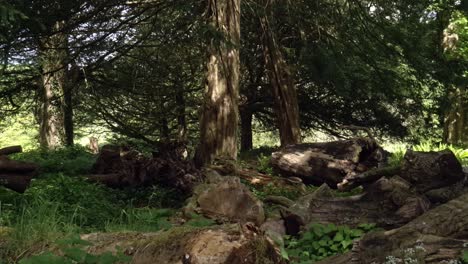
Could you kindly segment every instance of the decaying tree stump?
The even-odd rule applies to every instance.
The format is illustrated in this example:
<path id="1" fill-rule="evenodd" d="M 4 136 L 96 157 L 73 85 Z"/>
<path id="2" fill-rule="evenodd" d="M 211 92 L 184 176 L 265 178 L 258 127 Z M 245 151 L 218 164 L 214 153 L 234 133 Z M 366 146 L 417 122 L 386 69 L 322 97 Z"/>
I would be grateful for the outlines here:
<path id="1" fill-rule="evenodd" d="M 275 170 L 284 176 L 294 176 L 303 179 L 304 183 L 319 185 L 326 182 L 330 187 L 334 188 L 347 176 L 362 172 L 386 162 L 387 153 L 373 139 L 367 138 L 357 138 L 353 139 L 322 143 L 307 143 L 287 146 L 279 151 L 272 154 L 271 163 Z"/>
<path id="2" fill-rule="evenodd" d="M 38 166 L 33 163 L 23 162 L 11 160 L 7 155 L 23 152 L 21 146 L 13 146 L 0 149 L 0 185 L 20 193 L 24 192 L 27 188 L 32 178 L 37 175 L 38 170 Z"/>
<path id="3" fill-rule="evenodd" d="M 152 158 L 146 157 L 136 151 L 111 145 L 103 146 L 93 169 L 93 175 L 89 175 L 88 178 L 93 181 L 102 183 L 110 187 L 143 186 L 150 186 L 155 184 L 159 184 L 170 187 L 175 188 L 188 193 L 192 192 L 194 186 L 202 180 L 202 174 L 191 162 L 182 160 L 178 157 L 172 158 L 167 155 Z"/>

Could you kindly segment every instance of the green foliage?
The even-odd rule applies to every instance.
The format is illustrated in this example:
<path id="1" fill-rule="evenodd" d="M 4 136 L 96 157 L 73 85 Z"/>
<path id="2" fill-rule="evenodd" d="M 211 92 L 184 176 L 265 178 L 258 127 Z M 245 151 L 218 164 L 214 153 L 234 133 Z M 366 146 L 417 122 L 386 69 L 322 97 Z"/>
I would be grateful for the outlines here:
<path id="1" fill-rule="evenodd" d="M 41 174 L 58 173 L 63 173 L 64 175 L 71 176 L 89 173 L 90 170 L 95 161 L 95 157 L 82 146 L 76 146 L 72 147 L 62 148 L 55 150 L 33 150 L 26 152 L 13 155 L 13 158 L 30 162 L 33 162 L 39 165 Z"/>
<path id="2" fill-rule="evenodd" d="M 327 257 L 346 252 L 352 248 L 353 240 L 359 238 L 364 234 L 374 229 L 376 225 L 372 224 L 362 224 L 356 228 L 350 228 L 346 226 L 336 226 L 333 224 L 324 225 L 315 223 L 310 225 L 308 230 L 306 232 L 302 233 L 300 238 L 286 237 L 285 246 L 285 251 L 283 251 L 283 257 L 289 259 L 294 263 L 308 263 L 321 260 Z"/>
<path id="3" fill-rule="evenodd" d="M 462 256 L 462 260 L 464 264 L 468 264 L 468 250 L 464 250 Z"/>
<path id="4" fill-rule="evenodd" d="M 152 186 L 144 188 L 127 188 L 122 190 L 117 193 L 119 200 L 124 201 L 128 205 L 134 207 L 143 207 L 145 206 L 157 208 L 179 208 L 184 205 L 185 201 L 188 197 L 186 193 L 182 193 L 181 191 L 157 185 Z"/>
<path id="5" fill-rule="evenodd" d="M 414 146 L 411 148 L 415 151 L 427 152 L 434 151 L 440 151 L 448 149 L 452 151 L 461 164 L 468 165 L 468 149 L 466 149 L 452 145 L 440 143 L 437 146 L 429 142 L 425 142 Z M 389 159 L 389 165 L 399 165 L 403 159 L 406 152 L 405 146 L 397 146 Z"/>
<path id="6" fill-rule="evenodd" d="M 114 254 L 107 252 L 97 255 L 93 255 L 86 252 L 85 247 L 93 244 L 89 242 L 81 239 L 78 234 L 68 238 L 57 241 L 60 253 L 45 252 L 39 255 L 23 259 L 19 261 L 19 264 L 105 264 L 124 263 L 128 263 L 131 261 L 131 257 L 127 256 L 121 252 Z"/>
<path id="7" fill-rule="evenodd" d="M 211 226 L 216 224 L 216 222 L 214 220 L 206 218 L 204 216 L 196 214 L 192 214 L 190 217 L 191 219 L 184 224 L 192 227 L 196 227 L 198 228 Z"/>
<path id="8" fill-rule="evenodd" d="M 51 175 L 44 179 L 33 180 L 31 186 L 24 194 L 24 208 L 34 208 L 39 204 L 48 204 L 56 206 L 59 214 L 76 224 L 83 227 L 102 228 L 108 219 L 118 216 L 119 209 L 116 204 L 115 194 L 109 189 L 89 182 L 84 179 L 77 177 L 68 177 L 60 173 Z"/>
<path id="9" fill-rule="evenodd" d="M 264 155 L 262 152 L 258 157 L 257 159 L 259 164 L 258 171 L 269 175 L 273 175 L 273 169 L 270 162 L 271 155 Z"/>
<path id="10" fill-rule="evenodd" d="M 122 210 L 120 216 L 115 220 L 108 223 L 106 227 L 106 231 L 112 231 L 110 232 L 121 231 L 130 231 L 149 232 L 153 232 L 165 229 L 169 229 L 173 225 L 169 222 L 169 218 L 174 215 L 174 211 L 169 209 L 155 209 L 153 208 L 146 207 L 142 208 L 131 208 Z"/>

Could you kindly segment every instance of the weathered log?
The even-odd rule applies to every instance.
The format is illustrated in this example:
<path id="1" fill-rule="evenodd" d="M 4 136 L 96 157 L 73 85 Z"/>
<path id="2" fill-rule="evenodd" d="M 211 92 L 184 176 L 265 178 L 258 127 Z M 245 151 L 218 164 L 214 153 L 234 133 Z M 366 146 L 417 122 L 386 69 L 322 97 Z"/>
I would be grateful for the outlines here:
<path id="1" fill-rule="evenodd" d="M 13 146 L 2 148 L 0 150 L 0 156 L 3 155 L 8 155 L 17 153 L 21 153 L 22 151 L 22 147 L 18 145 L 19 146 Z"/>
<path id="2" fill-rule="evenodd" d="M 401 177 L 408 181 L 418 193 L 424 193 L 431 190 L 446 187 L 457 183 L 465 179 L 465 175 L 463 171 L 462 166 L 452 151 L 448 150 L 437 152 L 420 152 L 409 150 L 407 150 L 402 163 L 401 173 Z"/>
<path id="3" fill-rule="evenodd" d="M 38 168 L 37 164 L 25 162 L 20 162 L 3 158 L 4 159 L 0 159 L 0 172 L 7 172 L 24 173 L 34 171 L 36 171 Z"/>
<path id="4" fill-rule="evenodd" d="M 142 155 L 136 151 L 111 145 L 107 145 L 102 148 L 93 169 L 94 174 L 87 177 L 91 180 L 100 182 L 110 187 L 147 186 L 158 184 L 178 189 L 190 195 L 195 185 L 201 181 L 202 175 L 191 162 L 182 160 L 179 158 L 172 159 L 166 155 L 164 158 L 149 158 Z"/>
<path id="5" fill-rule="evenodd" d="M 31 173 L 25 174 L 16 174 L 12 173 L 10 174 L 0 173 L 0 185 L 1 185 L 12 190 L 17 192 L 22 193 L 26 190 L 30 183 L 31 179 L 35 176 L 35 172 Z"/>
<path id="6" fill-rule="evenodd" d="M 414 192 L 406 181 L 396 176 L 391 178 L 382 178 L 376 182 L 366 187 L 363 194 L 347 197 L 334 197 L 328 186 L 324 185 L 313 193 L 301 198 L 293 205 L 283 212 L 283 218 L 288 226 L 299 226 L 291 229 L 297 230 L 311 222 L 326 223 L 333 223 L 339 225 L 357 226 L 363 223 L 374 223 L 378 226 L 387 229 L 395 228 L 401 226 L 422 214 L 430 208 L 430 202 L 424 197 Z"/>
<path id="7" fill-rule="evenodd" d="M 376 167 L 385 162 L 386 158 L 386 153 L 374 140 L 367 138 L 357 138 L 353 139 L 323 143 L 309 143 L 293 145 L 288 146 L 279 151 L 272 154 L 271 163 L 274 169 L 282 175 L 287 177 L 294 176 L 303 179 L 304 183 L 319 185 L 326 182 L 331 188 L 336 188 L 337 184 L 341 182 L 345 176 L 362 172 L 374 167 Z"/>
<path id="8" fill-rule="evenodd" d="M 339 190 L 344 191 L 349 191 L 363 184 L 368 183 L 374 182 L 385 176 L 391 176 L 399 174 L 401 167 L 399 166 L 392 166 L 388 167 L 375 168 L 360 174 L 350 174 L 345 177 L 342 182 L 337 185 Z"/>
<path id="9" fill-rule="evenodd" d="M 383 263 L 387 260 L 392 259 L 396 261 L 392 263 L 403 263 L 412 259 L 413 263 L 442 263 L 459 259 L 468 244 L 468 193 L 467 193 L 445 204 L 439 206 L 429 211 L 405 225 L 399 228 L 388 231 L 384 231 L 367 234 L 358 242 L 354 246 L 352 252 L 339 256 L 334 257 L 318 262 L 322 264 L 351 263 L 367 264 L 368 263 Z"/>

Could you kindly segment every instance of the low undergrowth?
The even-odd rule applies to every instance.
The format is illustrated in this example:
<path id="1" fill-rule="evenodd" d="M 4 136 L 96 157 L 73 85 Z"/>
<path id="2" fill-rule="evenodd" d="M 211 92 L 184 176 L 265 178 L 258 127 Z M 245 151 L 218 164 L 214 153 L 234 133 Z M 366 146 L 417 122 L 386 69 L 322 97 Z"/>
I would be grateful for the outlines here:
<path id="1" fill-rule="evenodd" d="M 53 151 L 44 151 L 36 150 L 19 154 L 13 155 L 14 159 L 23 160 L 36 163 L 41 166 L 40 175 L 32 181 L 30 186 L 23 195 L 0 186 L 0 231 L 0 259 L 10 263 L 16 263 L 26 256 L 39 252 L 47 251 L 48 246 L 61 238 L 89 232 L 132 231 L 147 232 L 170 228 L 172 224 L 169 219 L 174 216 L 174 211 L 183 204 L 186 196 L 174 190 L 156 186 L 140 189 L 125 189 L 117 190 L 89 182 L 81 176 L 89 173 L 95 158 L 83 148 L 77 147 L 66 149 L 60 149 Z M 63 259 L 59 262 L 21 262 L 24 263 L 72 263 L 70 259 Z M 49 260 L 58 259 L 46 253 L 42 258 Z M 109 262 L 81 262 L 85 263 L 111 263 Z M 32 261 L 39 261 L 36 257 Z"/>
<path id="2" fill-rule="evenodd" d="M 328 224 L 326 225 L 314 223 L 309 226 L 307 230 L 301 234 L 299 238 L 287 236 L 285 242 L 285 249 L 283 252 L 283 257 L 289 260 L 293 263 L 310 263 L 324 259 L 324 258 L 349 251 L 352 247 L 354 240 L 359 238 L 366 233 L 375 229 L 375 224 L 362 224 L 356 228 L 352 228 L 345 226 L 336 226 L 332 224 Z"/>

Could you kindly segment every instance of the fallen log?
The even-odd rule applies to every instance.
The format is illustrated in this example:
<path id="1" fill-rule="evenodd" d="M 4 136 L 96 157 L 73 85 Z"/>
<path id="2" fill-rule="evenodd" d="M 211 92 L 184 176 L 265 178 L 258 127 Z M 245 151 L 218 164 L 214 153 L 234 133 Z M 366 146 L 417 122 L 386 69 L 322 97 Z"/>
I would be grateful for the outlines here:
<path id="1" fill-rule="evenodd" d="M 31 180 L 35 175 L 35 171 L 31 173 L 27 174 L 13 174 L 15 173 L 8 174 L 0 173 L 0 185 L 17 192 L 22 193 L 27 189 Z"/>
<path id="2" fill-rule="evenodd" d="M 2 158 L 1 160 L 0 158 L 0 172 L 8 172 L 25 173 L 37 170 L 38 168 L 37 164 L 25 162 L 21 162 L 10 160 L 6 158 Z"/>
<path id="3" fill-rule="evenodd" d="M 0 151 L 0 156 L 4 155 L 8 155 L 17 153 L 21 153 L 22 151 L 22 147 L 20 146 L 11 146 L 9 147 L 1 148 Z"/>
<path id="4" fill-rule="evenodd" d="M 116 188 L 142 186 L 150 186 L 156 184 L 178 189 L 188 194 L 192 192 L 194 187 L 202 181 L 202 174 L 191 162 L 182 160 L 178 157 L 173 159 L 167 156 L 160 158 L 150 158 L 142 155 L 136 151 L 111 145 L 107 145 L 102 148 L 96 162 L 93 167 L 93 174 L 86 177 L 92 181 L 102 183 L 110 187 Z"/>
<path id="5" fill-rule="evenodd" d="M 364 236 L 361 240 L 354 244 L 352 252 L 339 256 L 334 257 L 318 262 L 322 264 L 353 263 L 367 264 L 368 263 L 383 263 L 391 259 L 396 263 L 453 263 L 448 261 L 459 260 L 468 243 L 468 192 L 458 198 L 437 207 L 429 211 L 405 225 L 399 228 L 393 230 L 370 233 Z M 406 262 L 410 260 L 411 258 L 412 262 Z"/>
<path id="6" fill-rule="evenodd" d="M 7 155 L 18 153 L 22 152 L 22 146 L 11 146 L 4 148 L 0 149 L 0 185 L 15 191 L 22 193 L 27 189 L 32 178 L 37 175 L 39 167 L 35 164 L 26 162 L 11 160 Z"/>
<path id="7" fill-rule="evenodd" d="M 446 202 L 467 192 L 468 186 L 460 164 L 451 151 L 432 152 L 427 153 L 422 152 L 408 151 L 401 166 L 397 167 L 381 168 L 370 170 L 361 174 L 354 174 L 346 177 L 338 186 L 345 190 L 363 184 L 364 194 L 348 197 L 334 197 L 331 191 L 327 186 L 323 186 L 313 193 L 303 197 L 283 212 L 283 217 L 287 226 L 297 226 L 291 230 L 297 230 L 311 222 L 330 223 L 355 226 L 361 223 L 374 223 L 378 226 L 387 229 L 397 228 L 416 218 L 438 204 Z"/>
<path id="8" fill-rule="evenodd" d="M 292 176 L 301 178 L 307 184 L 321 185 L 323 183 L 327 183 L 330 187 L 334 188 L 348 175 L 359 173 L 378 166 L 385 163 L 387 154 L 373 139 L 367 138 L 357 138 L 353 139 L 322 143 L 307 143 L 287 146 L 279 151 L 272 154 L 271 163 L 275 171 L 283 176 L 290 177 Z"/>

